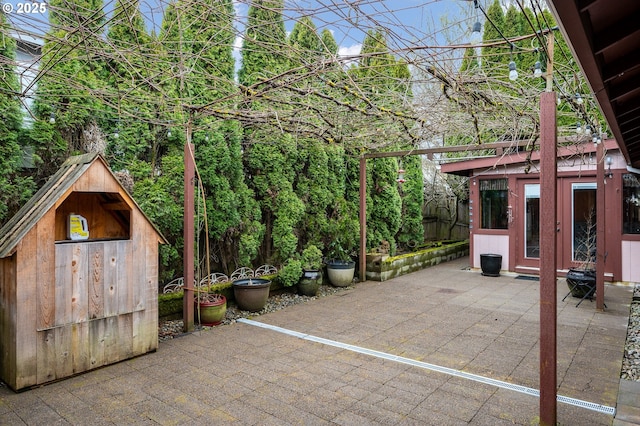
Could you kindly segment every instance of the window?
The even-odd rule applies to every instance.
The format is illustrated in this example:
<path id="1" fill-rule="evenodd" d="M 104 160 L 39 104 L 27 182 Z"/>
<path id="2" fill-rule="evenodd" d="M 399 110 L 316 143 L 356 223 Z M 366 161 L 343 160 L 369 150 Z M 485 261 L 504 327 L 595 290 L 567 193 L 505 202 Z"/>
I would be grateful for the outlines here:
<path id="1" fill-rule="evenodd" d="M 631 174 L 623 174 L 623 204 L 622 208 L 623 214 L 623 233 L 628 234 L 640 234 L 640 182 L 637 175 Z"/>
<path id="2" fill-rule="evenodd" d="M 508 225 L 508 194 L 507 179 L 492 179 L 490 180 L 480 180 L 479 184 L 480 188 L 481 208 L 481 228 L 486 229 L 507 229 Z"/>

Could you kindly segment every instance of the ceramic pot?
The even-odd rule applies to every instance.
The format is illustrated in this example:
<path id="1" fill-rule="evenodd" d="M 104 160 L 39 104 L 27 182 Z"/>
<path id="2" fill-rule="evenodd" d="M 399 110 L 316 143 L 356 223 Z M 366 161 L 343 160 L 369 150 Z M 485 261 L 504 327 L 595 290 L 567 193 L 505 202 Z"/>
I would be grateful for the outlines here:
<path id="1" fill-rule="evenodd" d="M 209 295 L 208 300 L 202 300 L 196 305 L 196 321 L 198 317 L 199 312 L 199 321 L 201 325 L 208 326 L 214 326 L 219 324 L 224 320 L 226 312 L 226 298 L 224 295 L 215 294 Z"/>
<path id="2" fill-rule="evenodd" d="M 302 295 L 312 297 L 316 295 L 322 282 L 322 274 L 320 270 L 304 270 L 303 274 L 298 283 L 298 292 Z"/>
<path id="3" fill-rule="evenodd" d="M 482 275 L 486 276 L 495 277 L 499 277 L 500 273 L 502 261 L 502 255 L 496 254 L 480 254 L 481 266 L 482 271 Z"/>
<path id="4" fill-rule="evenodd" d="M 246 278 L 233 281 L 233 286 L 235 301 L 240 309 L 253 312 L 259 311 L 263 309 L 268 299 L 271 282 L 270 280 L 259 278 Z"/>
<path id="5" fill-rule="evenodd" d="M 327 263 L 327 272 L 328 278 L 331 284 L 337 287 L 345 287 L 351 285 L 353 281 L 355 270 L 355 262 L 353 261 L 332 260 Z"/>

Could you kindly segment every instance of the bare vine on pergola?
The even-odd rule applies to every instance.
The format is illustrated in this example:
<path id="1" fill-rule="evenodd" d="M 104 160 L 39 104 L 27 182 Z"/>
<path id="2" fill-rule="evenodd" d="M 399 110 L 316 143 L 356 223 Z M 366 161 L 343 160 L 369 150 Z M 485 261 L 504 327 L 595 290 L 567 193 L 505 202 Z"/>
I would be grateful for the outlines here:
<path id="1" fill-rule="evenodd" d="M 110 45 L 103 35 L 113 16 L 93 32 L 81 24 L 74 26 L 69 22 L 57 30 L 82 36 L 72 42 L 62 38 L 53 43 L 60 55 L 53 55 L 52 63 L 41 63 L 34 84 L 45 75 L 55 79 L 67 79 L 70 88 L 89 94 L 120 114 L 122 120 L 145 120 L 158 127 L 168 126 L 166 117 L 138 117 L 134 111 L 121 108 L 121 99 L 128 98 L 130 104 L 145 102 L 158 111 L 189 111 L 199 118 L 235 119 L 247 126 L 267 126 L 302 137 L 313 137 L 365 151 L 382 150 L 399 141 L 416 145 L 435 140 L 435 135 L 462 135 L 465 143 L 480 144 L 497 140 L 515 140 L 538 133 L 538 107 L 539 83 L 531 77 L 523 76 L 515 82 L 496 77 L 507 72 L 481 67 L 473 72 L 459 72 L 460 63 L 464 50 L 475 47 L 466 42 L 470 26 L 469 13 L 438 28 L 434 21 L 421 28 L 403 23 L 398 16 L 399 10 L 391 10 L 383 1 L 343 2 L 325 0 L 312 2 L 285 2 L 284 16 L 287 20 L 310 15 L 320 28 L 339 29 L 343 35 L 338 44 L 360 40 L 367 30 L 378 28 L 387 34 L 389 51 L 378 54 L 390 54 L 408 64 L 412 72 L 411 93 L 386 92 L 377 94 L 375 99 L 368 96 L 369 89 L 345 70 L 363 59 L 362 55 L 324 57 L 323 61 L 308 64 L 273 75 L 265 75 L 262 80 L 249 87 L 207 76 L 211 84 L 232 88 L 229 93 L 212 102 L 201 104 L 193 96 L 166 92 L 166 83 L 183 78 L 194 70 L 169 62 L 156 46 L 132 45 L 128 47 Z M 123 90 L 108 86 L 92 87 L 90 83 L 55 74 L 54 63 L 67 61 L 70 49 L 82 52 L 73 59 L 87 61 L 115 61 L 129 73 L 131 85 Z M 20 38 L 20 28 L 42 27 L 46 24 L 34 17 L 14 15 L 7 17 Z M 404 12 L 424 13 L 434 1 L 428 1 L 420 6 L 401 6 Z M 504 46 L 508 56 L 510 46 L 504 39 L 485 42 L 486 46 Z M 532 30 L 531 34 L 513 38 L 509 43 L 541 36 Z M 150 91 L 155 96 L 136 99 L 138 88 Z M 250 0 L 236 2 L 236 12 L 248 7 Z M 241 24 L 236 27 L 238 41 L 245 37 Z M 157 14 L 144 17 L 157 28 Z M 449 44 L 442 44 L 443 32 L 455 40 Z M 190 57 L 181 58 L 187 63 L 197 60 L 200 51 Z M 594 105 L 573 105 L 583 112 Z M 159 0 L 156 12 L 166 6 L 166 0 Z M 571 75 L 557 80 L 561 83 L 578 77 Z M 180 46 L 174 46 L 173 58 L 180 55 Z M 282 47 L 273 46 L 274 53 L 284 54 Z M 254 102 L 260 102 L 262 109 L 248 107 Z M 115 2 L 110 0 L 105 3 L 111 10 Z M 246 18 L 238 15 L 235 19 L 240 23 Z M 194 120 L 194 131 L 198 130 L 199 121 Z M 28 92 L 15 94 L 24 99 Z M 140 63 L 150 65 L 141 70 Z M 461 3 L 460 9 L 469 7 Z"/>

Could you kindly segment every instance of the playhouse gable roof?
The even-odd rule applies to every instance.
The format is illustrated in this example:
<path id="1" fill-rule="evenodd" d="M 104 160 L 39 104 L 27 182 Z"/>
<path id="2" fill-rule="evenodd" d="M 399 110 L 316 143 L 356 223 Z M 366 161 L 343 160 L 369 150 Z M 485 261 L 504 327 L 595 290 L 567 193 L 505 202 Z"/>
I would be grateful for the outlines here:
<path id="1" fill-rule="evenodd" d="M 0 258 L 8 257 L 13 254 L 17 245 L 24 237 L 56 203 L 66 198 L 73 187 L 96 162 L 100 162 L 107 172 L 102 174 L 106 180 L 113 180 L 110 184 L 120 192 L 126 194 L 126 198 L 130 200 L 133 207 L 139 210 L 145 218 L 154 229 L 158 236 L 159 241 L 165 242 L 164 238 L 154 225 L 130 196 L 112 172 L 103 157 L 97 153 L 89 153 L 68 158 L 62 165 L 36 193 L 0 230 Z M 88 192 L 93 192 L 88 188 Z"/>

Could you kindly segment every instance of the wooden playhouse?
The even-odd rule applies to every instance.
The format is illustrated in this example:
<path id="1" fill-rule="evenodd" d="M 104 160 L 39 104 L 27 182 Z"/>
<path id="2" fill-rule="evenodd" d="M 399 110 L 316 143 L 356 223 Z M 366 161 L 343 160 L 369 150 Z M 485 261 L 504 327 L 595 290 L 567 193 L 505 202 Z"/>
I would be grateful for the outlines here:
<path id="1" fill-rule="evenodd" d="M 156 350 L 158 345 L 158 313 L 157 309 L 158 267 L 158 250 L 163 238 L 112 173 L 103 158 L 97 154 L 86 154 L 68 159 L 57 172 L 11 220 L 0 229 L 0 378 L 15 391 L 60 379 Z M 72 240 L 69 234 L 69 219 L 72 214 L 85 218 L 89 235 Z"/>

